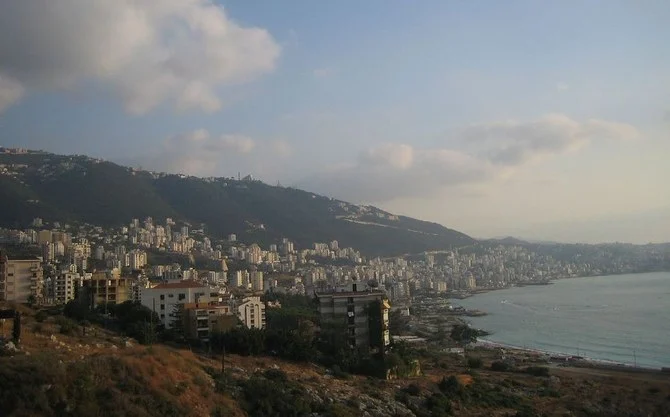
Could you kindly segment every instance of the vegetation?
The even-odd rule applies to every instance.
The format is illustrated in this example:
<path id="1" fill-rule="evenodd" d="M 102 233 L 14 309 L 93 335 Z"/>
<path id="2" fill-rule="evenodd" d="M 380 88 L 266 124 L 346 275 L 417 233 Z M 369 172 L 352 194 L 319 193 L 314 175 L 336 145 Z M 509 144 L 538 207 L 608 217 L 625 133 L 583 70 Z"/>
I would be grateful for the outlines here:
<path id="1" fill-rule="evenodd" d="M 491 365 L 491 370 L 499 372 L 506 372 L 510 370 L 510 366 L 507 362 L 499 361 L 493 361 Z"/>
<path id="2" fill-rule="evenodd" d="M 525 372 L 527 373 L 534 376 L 544 377 L 548 377 L 550 374 L 549 368 L 548 367 L 536 366 L 526 367 Z"/>
<path id="3" fill-rule="evenodd" d="M 483 362 L 481 358 L 475 357 L 469 357 L 468 356 L 467 361 L 468 368 L 474 369 L 478 369 L 482 367 L 483 366 Z"/>
<path id="4" fill-rule="evenodd" d="M 231 179 L 208 180 L 170 175 L 154 178 L 150 173 L 132 170 L 109 162 L 99 162 L 83 156 L 62 156 L 45 154 L 0 155 L 0 163 L 29 165 L 18 178 L 0 176 L 0 201 L 8 203 L 0 205 L 0 222 L 2 226 L 13 227 L 25 226 L 36 216 L 49 221 L 78 221 L 105 226 L 116 226 L 127 223 L 131 218 L 151 216 L 155 218 L 172 217 L 195 223 L 205 223 L 212 235 L 222 237 L 234 232 L 243 240 L 267 244 L 275 242 L 282 237 L 288 237 L 302 247 L 310 246 L 314 242 L 326 242 L 336 239 L 343 246 L 354 246 L 367 255 L 389 255 L 471 244 L 474 240 L 463 234 L 436 224 L 400 216 L 390 220 L 388 214 L 380 211 L 359 214 L 359 220 L 394 227 L 381 227 L 342 220 L 337 215 L 352 215 L 340 206 L 340 202 L 297 189 L 271 186 L 258 182 L 238 181 Z M 264 229 L 250 228 L 249 224 L 264 225 Z M 194 200 L 208 204 L 191 204 Z M 46 178 L 41 172 L 51 173 Z"/>
<path id="5" fill-rule="evenodd" d="M 162 326 L 158 325 L 159 321 L 157 314 L 137 302 L 129 301 L 119 304 L 111 304 L 99 306 L 95 309 L 91 309 L 87 303 L 78 298 L 67 303 L 64 308 L 64 315 L 69 318 L 62 317 L 58 319 L 63 334 L 72 334 L 76 326 L 76 322 L 70 319 L 74 319 L 87 326 L 94 322 L 119 331 L 135 339 L 142 344 L 148 344 L 155 343 L 164 333 Z"/>
<path id="6" fill-rule="evenodd" d="M 17 346 L 20 342 L 21 334 L 21 315 L 18 311 L 14 317 L 13 326 L 13 330 L 12 334 L 14 342 Z"/>

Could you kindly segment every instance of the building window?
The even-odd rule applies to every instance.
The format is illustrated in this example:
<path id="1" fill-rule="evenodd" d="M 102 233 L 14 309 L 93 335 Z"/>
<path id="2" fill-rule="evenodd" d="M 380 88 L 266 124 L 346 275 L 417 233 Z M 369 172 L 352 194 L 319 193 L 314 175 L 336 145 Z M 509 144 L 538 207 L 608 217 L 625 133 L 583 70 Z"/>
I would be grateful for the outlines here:
<path id="1" fill-rule="evenodd" d="M 347 301 L 349 304 L 353 304 L 354 302 L 354 301 L 353 297 L 348 297 Z"/>
<path id="2" fill-rule="evenodd" d="M 164 300 L 165 299 L 165 295 L 163 294 L 160 295 L 160 300 Z"/>
<path id="3" fill-rule="evenodd" d="M 186 298 L 186 294 L 182 293 L 180 293 L 178 297 L 178 300 L 184 300 Z"/>
<path id="4" fill-rule="evenodd" d="M 161 304 L 160 306 L 160 310 L 165 310 L 165 304 Z"/>
<path id="5" fill-rule="evenodd" d="M 170 294 L 169 293 L 168 298 L 174 298 L 174 294 Z"/>

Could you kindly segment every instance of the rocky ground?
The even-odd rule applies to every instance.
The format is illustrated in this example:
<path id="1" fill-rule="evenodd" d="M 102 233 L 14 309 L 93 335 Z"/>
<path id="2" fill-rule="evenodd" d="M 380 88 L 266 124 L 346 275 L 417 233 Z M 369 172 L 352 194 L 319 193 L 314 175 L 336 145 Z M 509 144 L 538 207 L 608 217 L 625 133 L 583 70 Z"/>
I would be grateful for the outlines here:
<path id="1" fill-rule="evenodd" d="M 531 355 L 520 353 L 505 371 L 491 371 L 491 363 L 500 361 L 500 352 L 493 349 L 479 349 L 469 352 L 468 356 L 482 361 L 467 361 L 465 357 L 428 350 L 421 352 L 422 377 L 383 381 L 360 376 L 334 375 L 328 369 L 312 364 L 286 362 L 270 357 L 248 357 L 226 355 L 223 368 L 221 358 L 181 348 L 160 345 L 144 346 L 98 327 L 77 327 L 61 334 L 62 319 L 51 316 L 37 323 L 34 310 L 22 307 L 24 326 L 18 346 L 9 342 L 11 323 L 4 322 L 0 362 L 0 415 L 32 415 L 205 416 L 292 415 L 335 416 L 427 416 L 436 415 L 479 416 L 670 416 L 670 375 L 593 369 L 547 366 L 548 376 L 535 376 L 527 373 L 527 366 L 546 367 L 544 363 Z"/>

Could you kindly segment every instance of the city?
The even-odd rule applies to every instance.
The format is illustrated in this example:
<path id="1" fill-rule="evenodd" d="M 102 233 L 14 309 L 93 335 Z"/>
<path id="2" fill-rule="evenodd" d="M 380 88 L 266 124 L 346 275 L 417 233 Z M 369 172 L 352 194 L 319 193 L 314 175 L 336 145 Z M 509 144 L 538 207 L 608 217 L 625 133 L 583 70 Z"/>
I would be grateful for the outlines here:
<path id="1" fill-rule="evenodd" d="M 138 302 L 157 313 L 163 326 L 171 328 L 179 305 L 186 309 L 178 317 L 195 317 L 200 309 L 209 308 L 218 316 L 236 315 L 248 328 L 264 328 L 266 304 L 260 300 L 266 293 L 309 296 L 345 291 L 357 286 L 359 291 L 372 292 L 390 301 L 390 309 L 408 315 L 414 303 L 426 297 L 463 298 L 475 293 L 514 286 L 548 284 L 554 279 L 644 271 L 670 261 L 670 253 L 659 245 L 639 246 L 627 245 L 581 246 L 573 257 L 574 261 L 558 260 L 548 253 L 541 254 L 519 245 L 485 242 L 449 251 L 434 251 L 421 254 L 386 258 L 367 258 L 354 248 L 341 248 L 336 240 L 324 243 L 315 242 L 311 248 L 299 248 L 287 238 L 263 248 L 252 242 L 239 242 L 234 233 L 221 240 L 205 233 L 206 225 L 193 225 L 168 218 L 160 222 L 151 218 L 131 219 L 127 225 L 112 229 L 83 224 L 47 223 L 36 217 L 28 229 L 0 229 L 0 243 L 17 254 L 3 253 L 3 268 L 0 272 L 0 301 L 51 305 L 66 304 L 75 299 L 79 287 L 91 289 L 93 306 L 129 301 Z M 190 332 L 186 337 L 208 339 L 212 333 L 230 328 L 232 322 L 224 320 Z M 565 255 L 550 244 L 541 247 Z M 32 257 L 22 254 L 32 250 Z"/>

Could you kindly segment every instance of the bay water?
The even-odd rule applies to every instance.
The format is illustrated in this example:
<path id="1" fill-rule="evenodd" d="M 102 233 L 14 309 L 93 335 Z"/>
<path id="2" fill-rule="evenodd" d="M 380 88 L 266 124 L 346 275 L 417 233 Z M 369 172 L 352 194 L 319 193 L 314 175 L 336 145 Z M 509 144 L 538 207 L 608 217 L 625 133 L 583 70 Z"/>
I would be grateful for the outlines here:
<path id="1" fill-rule="evenodd" d="M 471 325 L 492 333 L 482 339 L 510 346 L 585 357 L 652 368 L 670 367 L 670 272 L 633 274 L 563 279 L 554 281 L 552 285 L 517 287 L 480 294 L 464 300 L 452 300 L 452 304 L 488 312 L 487 316 L 469 318 Z"/>

